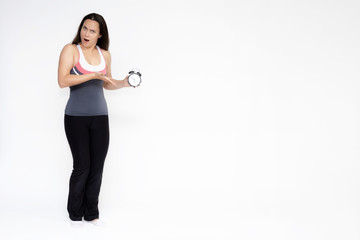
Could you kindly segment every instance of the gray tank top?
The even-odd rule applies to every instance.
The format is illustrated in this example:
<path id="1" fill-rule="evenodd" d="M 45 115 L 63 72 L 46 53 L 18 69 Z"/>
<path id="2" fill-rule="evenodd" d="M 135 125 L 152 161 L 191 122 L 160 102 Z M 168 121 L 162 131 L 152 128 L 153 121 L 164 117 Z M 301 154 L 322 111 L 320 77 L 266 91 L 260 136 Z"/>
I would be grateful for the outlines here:
<path id="1" fill-rule="evenodd" d="M 106 101 L 104 96 L 103 87 L 103 81 L 98 79 L 93 79 L 83 83 L 70 87 L 70 96 L 65 109 L 65 114 L 75 116 L 86 116 L 107 115 L 108 111 Z M 70 74 L 78 75 L 87 74 L 95 72 L 101 72 L 106 74 L 106 64 L 102 53 L 99 47 L 96 46 L 99 52 L 101 59 L 101 63 L 98 65 L 90 65 L 86 60 L 81 49 L 80 45 L 77 46 L 79 53 L 79 60 L 77 64 L 71 69 Z"/>

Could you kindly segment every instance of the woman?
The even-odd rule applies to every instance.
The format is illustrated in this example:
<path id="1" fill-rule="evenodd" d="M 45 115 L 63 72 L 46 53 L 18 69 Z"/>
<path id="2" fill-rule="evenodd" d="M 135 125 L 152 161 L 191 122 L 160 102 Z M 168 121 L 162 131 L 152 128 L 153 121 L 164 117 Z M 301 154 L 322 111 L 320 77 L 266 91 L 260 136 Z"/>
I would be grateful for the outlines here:
<path id="1" fill-rule="evenodd" d="M 109 37 L 106 23 L 104 19 L 100 14 L 92 13 L 84 17 L 79 26 L 77 34 L 72 43 L 65 46 L 60 54 L 58 72 L 58 83 L 61 88 L 70 87 L 70 96 L 66 106 L 64 121 L 66 135 L 69 143 L 73 158 L 73 169 L 70 179 L 68 201 L 67 208 L 72 226 L 82 226 L 82 219 L 99 226 L 104 224 L 99 218 L 98 201 L 105 158 L 107 153 L 109 142 L 109 132 L 108 111 L 106 102 L 104 97 L 103 88 L 110 90 L 118 89 L 124 87 L 130 87 L 127 81 L 128 76 L 123 80 L 116 80 L 112 78 L 111 69 L 111 57 L 108 50 L 109 44 Z"/>

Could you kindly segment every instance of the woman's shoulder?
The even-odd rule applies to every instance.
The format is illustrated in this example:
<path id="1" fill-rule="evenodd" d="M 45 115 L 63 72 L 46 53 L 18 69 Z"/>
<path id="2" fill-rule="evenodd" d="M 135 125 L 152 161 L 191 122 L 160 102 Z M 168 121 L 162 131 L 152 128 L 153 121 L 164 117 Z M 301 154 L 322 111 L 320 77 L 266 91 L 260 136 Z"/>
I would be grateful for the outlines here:
<path id="1" fill-rule="evenodd" d="M 110 59 L 111 57 L 111 55 L 109 51 L 104 49 L 100 48 L 103 54 L 106 59 Z"/>
<path id="2" fill-rule="evenodd" d="M 65 49 L 68 50 L 76 50 L 77 46 L 76 44 L 69 43 L 67 44 L 63 47 L 64 51 Z"/>
<path id="3" fill-rule="evenodd" d="M 110 52 L 109 51 L 104 49 L 100 47 L 99 46 L 100 49 L 103 53 L 104 54 L 110 55 Z"/>
<path id="4" fill-rule="evenodd" d="M 69 54 L 74 54 L 77 50 L 76 44 L 72 44 L 71 43 L 67 44 L 63 47 L 62 52 L 62 53 Z"/>
<path id="5" fill-rule="evenodd" d="M 60 59 L 63 59 L 65 61 L 71 61 L 71 64 L 74 65 L 78 61 L 79 57 L 77 53 L 76 54 L 77 49 L 76 44 L 71 44 L 69 43 L 64 46 L 60 54 Z"/>

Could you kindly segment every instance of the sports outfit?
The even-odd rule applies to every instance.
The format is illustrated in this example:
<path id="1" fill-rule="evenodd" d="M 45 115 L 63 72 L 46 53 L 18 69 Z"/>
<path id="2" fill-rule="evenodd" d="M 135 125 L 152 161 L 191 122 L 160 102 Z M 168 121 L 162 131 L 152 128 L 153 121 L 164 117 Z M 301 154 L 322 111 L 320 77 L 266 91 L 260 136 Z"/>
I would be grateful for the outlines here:
<path id="1" fill-rule="evenodd" d="M 71 220 L 76 221 L 81 221 L 83 216 L 85 220 L 90 221 L 99 218 L 98 202 L 98 198 L 100 191 L 104 162 L 107 154 L 109 143 L 109 128 L 108 111 L 103 89 L 103 81 L 97 79 L 93 79 L 70 87 L 70 96 L 65 109 L 64 123 L 67 139 L 69 143 L 73 158 L 73 168 L 69 183 L 69 191 L 67 209 Z M 101 72 L 106 74 L 106 63 L 100 48 L 96 46 L 102 62 L 98 65 L 90 65 L 85 58 L 80 45 L 77 45 L 79 56 L 79 60 L 75 66 L 71 69 L 70 74 L 81 75 L 96 72 Z"/>

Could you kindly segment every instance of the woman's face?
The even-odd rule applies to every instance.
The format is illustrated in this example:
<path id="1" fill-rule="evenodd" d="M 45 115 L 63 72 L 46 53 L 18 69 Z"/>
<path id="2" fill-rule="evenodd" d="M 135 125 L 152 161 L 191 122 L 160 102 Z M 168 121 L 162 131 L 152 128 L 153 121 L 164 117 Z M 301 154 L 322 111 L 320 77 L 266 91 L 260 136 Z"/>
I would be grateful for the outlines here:
<path id="1" fill-rule="evenodd" d="M 86 19 L 83 24 L 80 34 L 81 40 L 81 44 L 86 47 L 90 47 L 96 45 L 99 37 L 100 38 L 101 37 L 100 32 L 99 23 L 96 21 L 90 19 Z"/>

